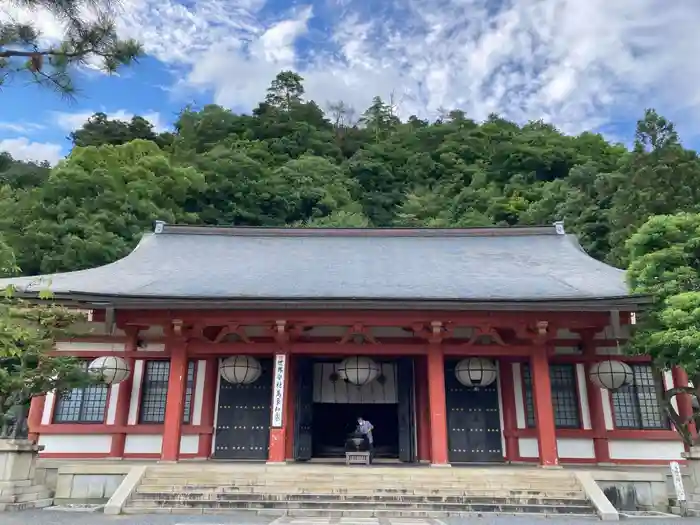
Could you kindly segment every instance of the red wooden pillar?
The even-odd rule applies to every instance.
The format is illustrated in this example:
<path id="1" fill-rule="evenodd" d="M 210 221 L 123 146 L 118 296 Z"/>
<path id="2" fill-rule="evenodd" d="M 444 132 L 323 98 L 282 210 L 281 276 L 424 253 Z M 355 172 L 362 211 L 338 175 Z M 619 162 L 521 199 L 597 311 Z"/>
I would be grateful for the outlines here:
<path id="1" fill-rule="evenodd" d="M 126 435 L 125 428 L 128 423 L 128 417 L 131 399 L 133 380 L 133 374 L 135 361 L 132 357 L 125 360 L 129 368 L 130 372 L 129 377 L 120 383 L 118 387 L 117 404 L 115 415 L 114 425 L 120 429 L 120 431 L 112 435 L 112 440 L 108 458 L 123 458 L 126 439 Z"/>
<path id="2" fill-rule="evenodd" d="M 179 456 L 186 389 L 187 373 L 188 364 L 187 359 L 186 342 L 180 339 L 176 340 L 170 339 L 167 344 L 170 351 L 170 368 L 164 426 L 161 461 L 178 461 Z"/>
<path id="3" fill-rule="evenodd" d="M 430 421 L 431 466 L 449 466 L 446 402 L 445 368 L 443 350 L 439 343 L 430 343 L 427 359 L 428 390 Z"/>
<path id="4" fill-rule="evenodd" d="M 682 420 L 689 420 L 693 415 L 692 401 L 690 395 L 686 394 L 680 394 L 675 397 L 677 401 L 678 413 Z M 689 386 L 689 380 L 686 372 L 681 368 L 675 366 L 672 370 L 673 383 L 674 387 L 685 387 Z M 689 429 L 692 435 L 697 435 L 697 430 L 695 424 L 691 423 Z M 696 389 L 699 385 L 695 385 Z"/>
<path id="5" fill-rule="evenodd" d="M 218 382 L 218 358 L 210 358 L 206 360 L 204 385 L 202 399 L 201 425 L 205 428 L 206 432 L 200 435 L 197 457 L 210 458 L 212 451 L 212 446 L 213 434 L 216 430 L 214 427 L 216 395 L 216 390 Z"/>
<path id="6" fill-rule="evenodd" d="M 533 398 L 536 418 L 540 465 L 544 467 L 559 466 L 553 405 L 551 391 L 551 381 L 549 371 L 549 365 L 546 347 L 538 344 L 535 348 L 530 360 L 533 390 Z"/>
<path id="7" fill-rule="evenodd" d="M 286 449 L 287 427 L 289 419 L 289 406 L 287 401 L 289 381 L 289 353 L 276 353 L 274 359 L 272 412 L 271 416 L 272 422 L 270 430 L 268 463 L 284 463 L 286 459 Z"/>
<path id="8" fill-rule="evenodd" d="M 114 423 L 121 431 L 113 434 L 109 455 L 110 458 L 123 458 L 126 439 L 126 435 L 125 428 L 128 423 L 128 417 L 131 399 L 135 361 L 134 357 L 125 359 L 130 371 L 128 378 L 121 382 L 118 387 L 117 404 Z M 127 340 L 125 347 L 125 352 L 135 352 L 137 349 L 138 329 L 134 328 L 127 329 Z"/>
<path id="9" fill-rule="evenodd" d="M 39 436 L 38 432 L 42 419 L 45 406 L 46 395 L 34 397 L 32 398 L 28 415 L 27 423 L 29 432 L 28 439 L 35 442 L 38 441 Z"/>
<path id="10" fill-rule="evenodd" d="M 503 432 L 505 440 L 505 456 L 508 461 L 516 461 L 520 459 L 519 454 L 518 439 L 516 434 L 517 430 L 517 417 L 516 413 L 514 381 L 512 363 L 508 361 L 501 360 L 499 364 L 499 379 L 503 408 L 503 415 L 504 427 Z"/>
<path id="11" fill-rule="evenodd" d="M 428 380 L 426 361 L 426 357 L 420 356 L 416 358 L 415 378 L 416 396 L 416 408 L 417 416 L 416 420 L 417 428 L 417 445 L 418 459 L 421 461 L 429 461 L 431 456 L 430 445 L 431 440 L 430 431 L 430 420 L 429 403 Z"/>
<path id="12" fill-rule="evenodd" d="M 609 446 L 603 408 L 603 390 L 591 381 L 591 367 L 595 364 L 596 350 L 594 338 L 594 333 L 583 334 L 583 351 L 588 360 L 584 368 L 586 377 L 586 383 L 587 397 L 589 408 L 594 447 L 595 458 L 597 463 L 610 463 L 611 461 L 609 450 Z"/>
<path id="13" fill-rule="evenodd" d="M 296 360 L 290 355 L 287 365 L 288 369 L 287 381 L 287 393 L 285 397 L 286 401 L 286 414 L 287 418 L 285 423 L 286 433 L 286 439 L 285 454 L 287 459 L 294 459 L 294 439 L 295 417 L 296 385 Z"/>

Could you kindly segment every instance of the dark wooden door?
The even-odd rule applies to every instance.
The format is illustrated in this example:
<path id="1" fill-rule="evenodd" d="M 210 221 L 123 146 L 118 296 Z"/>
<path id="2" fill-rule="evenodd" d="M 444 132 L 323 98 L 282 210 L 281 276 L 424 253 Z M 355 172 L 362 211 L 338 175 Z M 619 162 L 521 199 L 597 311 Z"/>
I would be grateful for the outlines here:
<path id="1" fill-rule="evenodd" d="M 411 462 L 415 461 L 414 422 L 414 397 L 413 392 L 414 382 L 413 378 L 414 372 L 412 358 L 401 358 L 397 360 L 397 385 L 398 407 L 398 427 L 399 449 L 399 459 L 403 462 Z"/>
<path id="2" fill-rule="evenodd" d="M 271 420 L 272 376 L 273 363 L 271 359 L 261 359 L 262 374 L 258 380 L 249 385 L 236 385 L 229 383 L 222 378 L 220 382 L 214 455 L 215 459 L 268 460 L 269 434 Z"/>
<path id="3" fill-rule="evenodd" d="M 476 388 L 463 386 L 456 378 L 454 373 L 455 363 L 449 362 L 446 366 L 445 374 L 449 457 L 450 462 L 458 463 L 473 462 L 494 462 L 503 461 L 497 381 L 487 387 Z"/>
<path id="4" fill-rule="evenodd" d="M 299 358 L 296 364 L 295 373 L 296 384 L 294 447 L 294 458 L 298 461 L 307 461 L 311 459 L 312 455 L 313 392 L 313 361 L 309 358 Z"/>

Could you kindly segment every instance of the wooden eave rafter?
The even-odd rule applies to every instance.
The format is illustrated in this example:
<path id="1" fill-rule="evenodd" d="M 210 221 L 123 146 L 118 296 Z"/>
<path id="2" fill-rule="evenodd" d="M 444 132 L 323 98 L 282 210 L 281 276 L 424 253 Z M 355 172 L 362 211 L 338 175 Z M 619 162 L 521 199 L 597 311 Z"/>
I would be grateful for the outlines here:
<path id="1" fill-rule="evenodd" d="M 142 310 L 273 310 L 388 310 L 407 311 L 424 310 L 462 311 L 466 312 L 478 310 L 495 311 L 549 311 L 588 312 L 617 310 L 621 312 L 638 311 L 651 302 L 651 298 L 646 296 L 630 296 L 601 298 L 563 299 L 499 300 L 419 299 L 414 300 L 394 299 L 343 298 L 329 299 L 306 298 L 290 299 L 234 299 L 123 296 L 98 296 L 87 294 L 71 293 L 69 294 L 56 294 L 52 299 L 56 303 L 91 309 L 100 309 L 117 308 L 123 310 L 137 309 Z M 18 293 L 18 296 L 28 299 L 39 299 L 35 293 Z"/>

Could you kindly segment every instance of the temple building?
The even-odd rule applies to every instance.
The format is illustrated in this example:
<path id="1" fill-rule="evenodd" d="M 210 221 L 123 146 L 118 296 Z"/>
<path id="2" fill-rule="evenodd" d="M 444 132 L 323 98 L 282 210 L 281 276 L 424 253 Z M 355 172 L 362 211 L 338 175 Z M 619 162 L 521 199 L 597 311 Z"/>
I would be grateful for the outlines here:
<path id="1" fill-rule="evenodd" d="M 49 288 L 58 302 L 90 313 L 78 336 L 58 343 L 55 353 L 79 357 L 88 366 L 100 366 L 108 383 L 33 399 L 29 416 L 30 436 L 43 446 L 43 458 L 125 458 L 176 461 L 190 459 L 253 460 L 272 463 L 343 458 L 345 441 L 360 415 L 373 424 L 377 461 L 424 462 L 436 466 L 477 463 L 527 462 L 548 466 L 571 463 L 606 464 L 661 464 L 680 459 L 685 448 L 659 407 L 663 389 L 688 384 L 681 369 L 656 374 L 648 357 L 624 355 L 621 350 L 636 312 L 643 309 L 649 298 L 629 295 L 624 272 L 589 257 L 561 223 L 548 227 L 448 229 L 282 229 L 173 226 L 159 222 L 127 257 L 99 268 L 45 276 L 0 280 L 0 287 L 13 283 L 24 298 Z M 681 413 L 691 409 L 682 401 Z"/>

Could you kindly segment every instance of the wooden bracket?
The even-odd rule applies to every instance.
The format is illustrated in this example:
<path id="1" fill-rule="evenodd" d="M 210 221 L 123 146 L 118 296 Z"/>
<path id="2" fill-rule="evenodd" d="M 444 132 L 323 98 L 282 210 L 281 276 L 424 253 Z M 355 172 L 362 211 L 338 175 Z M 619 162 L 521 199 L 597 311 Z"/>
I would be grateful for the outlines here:
<path id="1" fill-rule="evenodd" d="M 445 330 L 442 321 L 431 321 L 430 326 L 430 334 L 428 339 L 429 343 L 434 344 L 441 344 L 445 336 Z"/>
<path id="2" fill-rule="evenodd" d="M 180 319 L 173 319 L 171 325 L 172 333 L 177 337 L 184 337 L 185 335 L 185 329 L 183 321 Z"/>
<path id="3" fill-rule="evenodd" d="M 473 332 L 468 342 L 463 345 L 466 347 L 470 347 L 476 344 L 478 339 L 483 336 L 487 336 L 491 337 L 496 344 L 502 346 L 507 346 L 503 340 L 498 330 L 489 324 L 484 324 L 473 327 Z"/>
<path id="4" fill-rule="evenodd" d="M 276 320 L 273 328 L 275 341 L 279 344 L 285 344 L 289 343 L 290 338 L 287 330 L 288 326 L 286 320 Z"/>
<path id="5" fill-rule="evenodd" d="M 213 341 L 215 343 L 220 343 L 226 336 L 230 335 L 234 335 L 238 336 L 241 341 L 247 344 L 251 344 L 253 343 L 244 331 L 244 327 L 237 323 L 231 323 L 223 326 L 216 336 Z"/>
<path id="6" fill-rule="evenodd" d="M 521 324 L 515 327 L 516 336 L 520 339 L 540 344 L 547 340 L 552 338 L 552 334 L 556 335 L 557 330 L 548 320 L 541 320 L 532 325 Z"/>
<path id="7" fill-rule="evenodd" d="M 359 323 L 355 323 L 350 327 L 349 327 L 344 335 L 338 343 L 339 344 L 345 344 L 349 343 L 354 336 L 359 335 L 363 337 L 363 339 L 370 343 L 375 345 L 380 344 L 376 339 L 363 324 Z"/>

